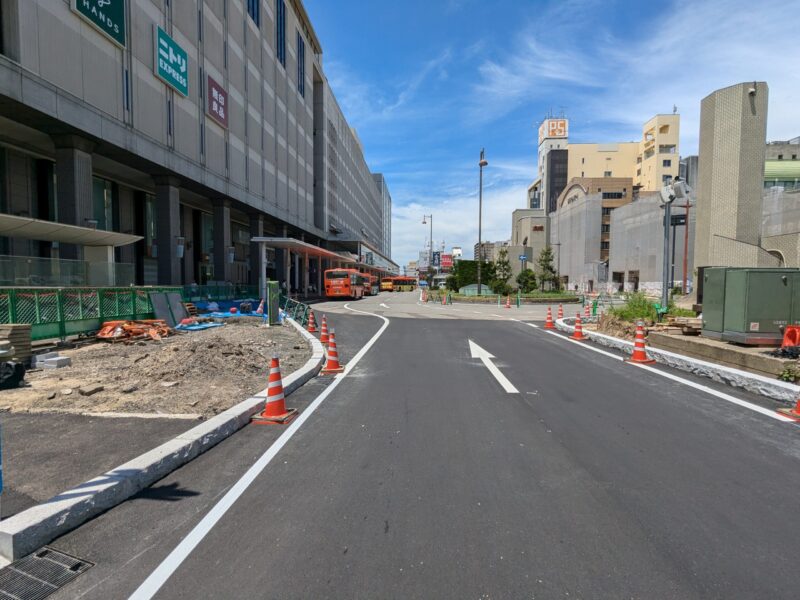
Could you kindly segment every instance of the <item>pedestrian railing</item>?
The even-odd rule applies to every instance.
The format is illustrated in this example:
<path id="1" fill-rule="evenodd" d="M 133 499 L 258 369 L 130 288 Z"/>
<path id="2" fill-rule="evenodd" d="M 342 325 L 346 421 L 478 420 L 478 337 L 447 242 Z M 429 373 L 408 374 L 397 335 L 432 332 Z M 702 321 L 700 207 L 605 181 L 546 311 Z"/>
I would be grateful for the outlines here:
<path id="1" fill-rule="evenodd" d="M 303 326 L 307 325 L 308 315 L 311 309 L 308 305 L 282 295 L 280 297 L 280 307 L 284 312 L 284 313 Z"/>
<path id="2" fill-rule="evenodd" d="M 84 335 L 99 330 L 103 322 L 114 320 L 134 320 L 155 318 L 149 296 L 149 292 L 181 292 L 180 288 L 163 287 L 149 288 L 0 288 L 0 324 L 32 324 L 31 332 L 32 340 L 59 339 L 63 340 L 70 336 Z"/>

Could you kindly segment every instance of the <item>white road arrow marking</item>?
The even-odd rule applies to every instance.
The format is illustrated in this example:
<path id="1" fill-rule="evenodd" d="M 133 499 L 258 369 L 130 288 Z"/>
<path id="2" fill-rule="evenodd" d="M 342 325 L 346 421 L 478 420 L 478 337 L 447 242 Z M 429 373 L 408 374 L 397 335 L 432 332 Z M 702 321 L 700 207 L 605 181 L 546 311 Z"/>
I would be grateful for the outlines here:
<path id="1" fill-rule="evenodd" d="M 381 307 L 388 309 L 390 309 L 390 307 L 384 303 L 381 303 L 380 306 Z"/>
<path id="2" fill-rule="evenodd" d="M 517 389 L 505 376 L 491 360 L 495 358 L 493 355 L 476 344 L 472 340 L 468 340 L 472 359 L 473 358 L 479 358 L 484 364 L 490 372 L 497 380 L 507 393 L 520 393 Z"/>

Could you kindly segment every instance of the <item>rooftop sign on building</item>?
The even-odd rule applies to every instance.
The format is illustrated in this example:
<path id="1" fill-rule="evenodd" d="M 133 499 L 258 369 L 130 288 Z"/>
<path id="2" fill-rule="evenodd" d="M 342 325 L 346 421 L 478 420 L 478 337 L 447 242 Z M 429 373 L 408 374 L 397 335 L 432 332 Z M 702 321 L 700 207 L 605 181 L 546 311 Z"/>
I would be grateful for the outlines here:
<path id="1" fill-rule="evenodd" d="M 122 47 L 126 46 L 126 33 L 125 0 L 71 0 L 71 9 L 116 44 Z"/>
<path id="2" fill-rule="evenodd" d="M 188 96 L 188 53 L 170 37 L 160 26 L 155 25 L 155 60 L 154 71 L 159 78 L 183 96 Z"/>
<path id="3" fill-rule="evenodd" d="M 568 120 L 564 118 L 560 118 L 556 119 L 545 119 L 539 127 L 539 145 L 546 139 L 563 138 L 568 138 Z"/>

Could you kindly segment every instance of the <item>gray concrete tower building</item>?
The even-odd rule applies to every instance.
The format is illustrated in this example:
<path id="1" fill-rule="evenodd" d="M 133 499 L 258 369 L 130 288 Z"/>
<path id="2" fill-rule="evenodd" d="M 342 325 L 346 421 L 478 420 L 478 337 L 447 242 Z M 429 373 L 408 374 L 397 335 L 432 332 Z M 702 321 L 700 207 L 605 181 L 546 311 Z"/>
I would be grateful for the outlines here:
<path id="1" fill-rule="evenodd" d="M 766 82 L 746 82 L 715 91 L 704 99 L 701 105 L 699 165 L 697 196 L 697 215 L 694 264 L 699 267 L 714 266 L 777 266 L 777 260 L 761 247 L 761 232 L 768 90 Z"/>

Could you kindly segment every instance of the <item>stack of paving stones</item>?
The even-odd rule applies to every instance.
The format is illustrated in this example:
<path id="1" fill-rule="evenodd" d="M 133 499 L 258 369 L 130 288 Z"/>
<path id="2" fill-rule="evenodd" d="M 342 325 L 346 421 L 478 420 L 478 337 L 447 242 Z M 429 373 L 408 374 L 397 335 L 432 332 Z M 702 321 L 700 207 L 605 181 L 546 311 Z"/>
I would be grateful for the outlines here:
<path id="1" fill-rule="evenodd" d="M 2 324 L 0 327 L 0 342 L 9 342 L 14 349 L 14 353 L 13 357 L 15 361 L 25 364 L 29 364 L 32 356 L 31 337 L 31 324 Z"/>

